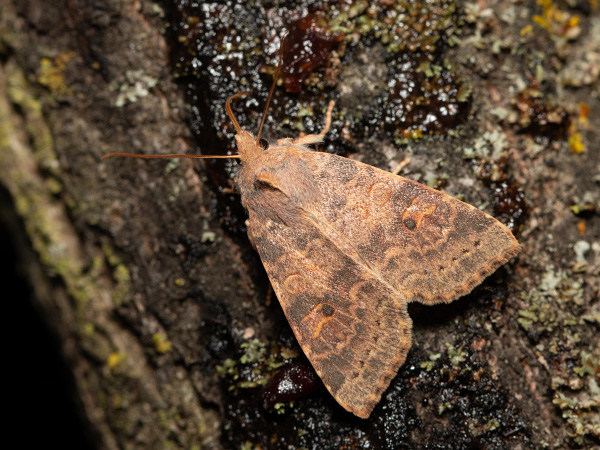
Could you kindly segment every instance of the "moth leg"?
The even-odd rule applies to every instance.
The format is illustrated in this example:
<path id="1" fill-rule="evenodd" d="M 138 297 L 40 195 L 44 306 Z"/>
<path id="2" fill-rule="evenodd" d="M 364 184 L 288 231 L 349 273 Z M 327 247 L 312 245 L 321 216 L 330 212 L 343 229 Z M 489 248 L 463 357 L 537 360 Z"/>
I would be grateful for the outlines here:
<path id="1" fill-rule="evenodd" d="M 324 129 L 318 134 L 311 134 L 303 136 L 297 139 L 292 143 L 295 145 L 305 145 L 314 144 L 322 142 L 324 136 L 329 130 L 331 125 L 332 119 L 332 111 L 335 103 L 332 99 L 329 103 L 326 115 L 326 121 Z"/>
<path id="2" fill-rule="evenodd" d="M 253 236 L 253 235 L 249 220 L 247 220 L 246 219 L 245 224 L 247 228 L 247 232 L 248 238 L 252 246 L 255 251 L 258 251 L 257 248 L 255 240 Z"/>
<path id="3" fill-rule="evenodd" d="M 270 282 L 268 288 L 266 295 L 265 305 L 268 306 L 270 306 L 274 294 L 274 290 Z"/>

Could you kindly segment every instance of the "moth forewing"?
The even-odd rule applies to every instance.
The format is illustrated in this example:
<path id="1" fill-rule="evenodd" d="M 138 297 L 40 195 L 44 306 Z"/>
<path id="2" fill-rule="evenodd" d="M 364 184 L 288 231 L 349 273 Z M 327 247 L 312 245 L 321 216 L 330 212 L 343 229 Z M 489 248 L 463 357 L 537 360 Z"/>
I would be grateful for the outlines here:
<path id="1" fill-rule="evenodd" d="M 330 392 L 343 407 L 361 417 L 367 417 L 404 360 L 411 341 L 410 335 L 411 323 L 401 299 L 390 288 L 334 242 L 325 226 L 300 205 L 286 206 L 291 210 L 284 219 L 275 209 L 262 210 L 263 216 L 250 207 L 248 212 L 251 232 L 262 261 L 286 316 L 304 352 Z M 267 210 L 271 215 L 264 215 Z"/>
<path id="2" fill-rule="evenodd" d="M 322 194 L 322 220 L 343 236 L 377 274 L 409 301 L 417 301 L 429 304 L 449 302 L 468 293 L 486 277 L 519 252 L 520 246 L 508 228 L 481 210 L 419 183 L 346 158 L 319 152 L 304 152 L 302 156 Z"/>

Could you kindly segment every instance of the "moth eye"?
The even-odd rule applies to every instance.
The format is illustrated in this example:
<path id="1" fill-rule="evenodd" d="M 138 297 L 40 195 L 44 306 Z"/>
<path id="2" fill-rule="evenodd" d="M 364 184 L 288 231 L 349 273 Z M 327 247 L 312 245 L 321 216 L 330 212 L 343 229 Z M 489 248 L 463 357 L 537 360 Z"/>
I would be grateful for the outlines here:
<path id="1" fill-rule="evenodd" d="M 259 141 L 259 145 L 263 150 L 267 150 L 269 147 L 269 142 L 262 138 Z"/>

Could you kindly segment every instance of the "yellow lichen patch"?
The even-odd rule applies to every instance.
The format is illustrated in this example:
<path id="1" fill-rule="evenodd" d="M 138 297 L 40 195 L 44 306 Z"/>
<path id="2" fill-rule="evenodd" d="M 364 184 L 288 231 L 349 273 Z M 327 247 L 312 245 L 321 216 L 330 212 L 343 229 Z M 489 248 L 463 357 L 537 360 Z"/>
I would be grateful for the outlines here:
<path id="1" fill-rule="evenodd" d="M 71 51 L 67 51 L 52 59 L 48 58 L 41 58 L 38 80 L 39 83 L 45 86 L 56 96 L 60 96 L 71 95 L 71 90 L 65 83 L 65 73 L 68 62 L 74 57 L 75 53 Z"/>
<path id="2" fill-rule="evenodd" d="M 581 30 L 579 26 L 580 21 L 579 17 L 559 8 L 552 0 L 537 0 L 537 4 L 542 7 L 541 14 L 533 15 L 532 20 L 534 23 L 547 30 L 551 35 L 569 39 L 574 39 L 580 34 Z"/>
<path id="3" fill-rule="evenodd" d="M 109 369 L 114 370 L 115 370 L 120 367 L 125 363 L 126 357 L 125 353 L 121 352 L 112 352 L 108 357 L 106 363 Z"/>
<path id="4" fill-rule="evenodd" d="M 520 36 L 524 36 L 523 37 L 527 36 L 531 36 L 533 33 L 533 25 L 529 24 L 528 25 L 522 28 L 520 32 Z"/>
<path id="5" fill-rule="evenodd" d="M 587 149 L 583 140 L 582 130 L 587 130 L 589 127 L 589 106 L 581 101 L 578 105 L 578 114 L 576 120 L 571 125 L 569 131 L 569 136 L 568 140 L 569 146 L 573 153 L 581 154 Z"/>
<path id="6" fill-rule="evenodd" d="M 154 346 L 156 351 L 162 354 L 172 351 L 173 346 L 171 341 L 168 338 L 166 334 L 162 333 L 156 333 L 153 337 Z"/>
<path id="7" fill-rule="evenodd" d="M 590 110 L 589 106 L 585 103 L 581 101 L 578 105 L 578 109 L 577 124 L 586 129 L 589 127 L 589 114 Z"/>
<path id="8" fill-rule="evenodd" d="M 401 134 L 402 134 L 402 137 L 407 139 L 414 140 L 421 139 L 423 136 L 423 131 L 420 129 L 411 129 L 409 130 L 403 130 Z"/>
<path id="9" fill-rule="evenodd" d="M 582 134 L 580 132 L 576 132 L 572 134 L 571 134 L 568 139 L 569 146 L 572 152 L 574 153 L 578 153 L 579 154 L 584 152 L 586 148 L 583 142 L 582 138 Z"/>
<path id="10" fill-rule="evenodd" d="M 26 121 L 25 125 L 27 133 L 27 138 L 31 141 L 36 163 L 42 167 L 49 173 L 55 174 L 58 164 L 54 150 L 54 141 L 51 133 L 46 123 L 42 111 L 42 107 L 38 100 L 31 95 L 29 83 L 23 74 L 9 64 L 6 67 L 6 90 L 7 96 L 11 103 L 18 106 L 20 110 L 25 117 Z M 55 185 L 49 186 L 53 193 L 57 193 L 60 189 Z M 7 120 L 5 124 L 11 132 L 20 128 L 17 127 L 10 128 Z M 0 129 L 0 135 L 9 136 L 9 134 Z M 57 179 L 52 181 L 47 180 L 46 183 L 58 183 Z M 15 145 L 16 141 L 13 140 L 10 142 Z"/>

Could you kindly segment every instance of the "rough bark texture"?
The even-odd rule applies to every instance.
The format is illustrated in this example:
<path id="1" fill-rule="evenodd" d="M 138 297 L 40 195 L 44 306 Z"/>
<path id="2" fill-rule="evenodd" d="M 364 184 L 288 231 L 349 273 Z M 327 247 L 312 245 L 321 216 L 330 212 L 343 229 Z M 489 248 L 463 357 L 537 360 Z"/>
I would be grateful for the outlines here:
<path id="1" fill-rule="evenodd" d="M 381 9 L 393 8 L 390 2 L 344 10 L 344 2 L 296 2 L 282 8 L 270 2 L 192 5 L 184 1 L 158 4 L 147 0 L 82 1 L 0 0 L 0 189 L 3 244 L 12 248 L 30 293 L 10 302 L 24 302 L 29 295 L 33 304 L 57 339 L 81 416 L 82 438 L 95 448 L 586 448 L 599 445 L 598 347 L 600 238 L 600 90 L 600 17 L 591 1 L 570 9 L 565 5 L 499 2 L 462 6 L 442 26 L 461 30 L 460 39 L 438 48 L 417 73 L 444 72 L 458 87 L 452 91 L 462 112 L 456 125 L 441 113 L 434 129 L 380 114 L 403 97 L 391 95 L 412 60 L 389 60 L 395 49 L 373 30 Z M 389 170 L 407 155 L 412 158 L 401 174 L 436 186 L 499 217 L 517 232 L 523 251 L 511 265 L 500 270 L 472 294 L 448 306 L 410 306 L 415 346 L 370 419 L 363 421 L 344 412 L 323 388 L 289 405 L 283 396 L 267 403 L 265 395 L 278 387 L 267 384 L 282 362 L 293 367 L 300 351 L 270 290 L 260 262 L 243 233 L 243 217 L 228 190 L 230 166 L 179 161 L 99 160 L 105 153 L 213 153 L 232 148 L 232 130 L 223 113 L 224 98 L 250 85 L 261 106 L 269 86 L 278 34 L 316 10 L 327 19 L 343 11 L 352 33 L 339 27 L 326 50 L 336 49 L 325 66 L 301 79 L 302 92 L 292 95 L 279 86 L 268 126 L 273 138 L 320 130 L 328 97 L 337 99 L 338 114 L 323 150 L 339 152 Z M 236 109 L 242 127 L 254 130 L 260 107 L 250 101 Z M 427 32 L 415 24 L 402 42 Z M 211 52 L 224 58 L 207 65 Z M 452 2 L 441 2 L 444 11 L 456 7 Z M 277 403 L 278 414 L 263 408 Z M 16 346 L 27 338 L 15 333 Z M 406 141 L 425 132 L 430 137 Z M 311 382 L 298 382 L 300 392 Z"/>

